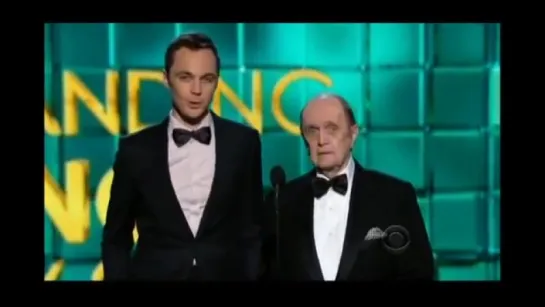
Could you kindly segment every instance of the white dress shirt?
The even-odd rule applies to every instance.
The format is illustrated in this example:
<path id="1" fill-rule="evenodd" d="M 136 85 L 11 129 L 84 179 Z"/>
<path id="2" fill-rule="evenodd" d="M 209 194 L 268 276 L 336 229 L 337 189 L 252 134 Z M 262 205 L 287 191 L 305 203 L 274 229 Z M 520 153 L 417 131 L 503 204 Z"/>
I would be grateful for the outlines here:
<path id="1" fill-rule="evenodd" d="M 213 119 L 209 113 L 197 127 L 189 127 L 183 122 L 176 117 L 174 111 L 171 111 L 168 129 L 168 159 L 171 182 L 181 209 L 180 215 L 183 213 L 190 228 L 194 236 L 196 236 L 204 210 L 210 193 L 215 170 L 215 141 Z M 172 137 L 172 133 L 173 129 L 180 128 L 188 130 L 195 130 L 209 125 L 211 129 L 211 140 L 209 145 L 202 144 L 192 138 L 184 145 L 180 147 L 176 145 Z M 193 265 L 197 265 L 197 259 L 193 259 Z"/>
<path id="2" fill-rule="evenodd" d="M 319 199 L 314 198 L 314 212 L 313 216 L 314 222 L 314 235 L 315 245 L 323 277 L 325 281 L 335 281 L 343 249 L 349 209 L 349 205 L 354 173 L 355 163 L 351 157 L 349 163 L 338 175 L 346 174 L 348 177 L 348 188 L 345 195 L 339 194 L 331 189 L 323 196 Z M 317 174 L 317 177 L 328 178 L 321 174 Z"/>

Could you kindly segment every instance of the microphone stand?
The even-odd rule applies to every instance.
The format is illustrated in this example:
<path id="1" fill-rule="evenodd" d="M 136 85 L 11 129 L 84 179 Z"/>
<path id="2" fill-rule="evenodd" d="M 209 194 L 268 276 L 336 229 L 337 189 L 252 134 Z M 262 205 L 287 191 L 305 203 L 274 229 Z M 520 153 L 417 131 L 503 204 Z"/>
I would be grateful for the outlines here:
<path id="1" fill-rule="evenodd" d="M 275 220 L 275 246 L 276 244 L 275 252 L 277 271 L 278 273 L 280 270 L 280 260 L 279 245 L 280 247 L 279 240 L 279 235 L 280 237 L 279 229 L 280 231 L 279 222 L 280 218 L 279 213 L 279 196 L 280 184 L 276 184 L 275 187 L 275 196 L 274 201 L 276 217 Z"/>

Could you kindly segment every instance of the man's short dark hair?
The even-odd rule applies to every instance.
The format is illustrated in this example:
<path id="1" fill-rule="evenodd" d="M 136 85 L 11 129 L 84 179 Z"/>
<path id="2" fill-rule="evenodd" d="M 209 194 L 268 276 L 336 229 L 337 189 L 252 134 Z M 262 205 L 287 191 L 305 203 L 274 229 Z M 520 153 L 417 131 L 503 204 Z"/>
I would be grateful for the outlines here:
<path id="1" fill-rule="evenodd" d="M 198 50 L 207 49 L 212 51 L 216 59 L 217 70 L 218 76 L 220 69 L 220 58 L 218 54 L 217 48 L 211 38 L 205 34 L 201 33 L 187 33 L 180 36 L 173 41 L 168 47 L 165 54 L 165 66 L 164 68 L 167 76 L 172 66 L 174 61 L 174 54 L 182 48 L 187 48 L 194 51 Z"/>

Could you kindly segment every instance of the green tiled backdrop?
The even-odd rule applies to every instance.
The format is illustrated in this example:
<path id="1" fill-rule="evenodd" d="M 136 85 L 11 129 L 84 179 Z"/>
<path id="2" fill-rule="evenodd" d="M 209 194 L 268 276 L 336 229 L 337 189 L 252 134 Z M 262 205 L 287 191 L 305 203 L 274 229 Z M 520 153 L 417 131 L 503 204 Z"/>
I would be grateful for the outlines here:
<path id="1" fill-rule="evenodd" d="M 169 95 L 161 83 L 151 80 L 143 81 L 138 92 L 130 82 L 135 71 L 160 72 L 166 47 L 175 36 L 187 31 L 201 31 L 210 35 L 217 43 L 222 60 L 222 86 L 215 106 L 221 115 L 259 128 L 262 132 L 264 180 L 268 184 L 268 171 L 274 164 L 282 164 L 292 179 L 310 168 L 300 137 L 282 127 L 273 111 L 273 96 L 288 73 L 297 71 L 304 77 L 291 83 L 280 97 L 284 117 L 295 125 L 304 102 L 319 92 L 336 92 L 345 96 L 355 109 L 358 122 L 363 129 L 354 154 L 364 166 L 377 169 L 412 182 L 418 190 L 421 208 L 437 259 L 439 279 L 444 280 L 500 280 L 499 254 L 500 94 L 500 26 L 496 24 L 251 24 L 240 23 L 220 24 L 120 24 L 96 23 L 92 24 L 45 24 L 45 94 L 44 113 L 48 113 L 50 126 L 45 126 L 45 166 L 62 188 L 66 188 L 64 164 L 71 160 L 88 160 L 91 166 L 87 175 L 89 187 L 90 211 L 90 230 L 88 238 L 83 243 L 68 243 L 54 223 L 49 209 L 45 210 L 45 278 L 64 280 L 100 279 L 100 240 L 102 228 L 95 199 L 98 184 L 111 166 L 118 136 L 110 133 L 83 103 L 79 103 L 79 133 L 68 135 L 65 123 L 67 111 L 66 103 L 74 93 L 67 72 L 72 72 L 104 106 L 108 96 L 119 105 L 121 133 L 132 132 L 127 122 L 131 102 L 139 101 L 140 121 L 149 124 L 161 121 L 169 110 Z M 233 93 L 250 112 L 262 103 L 262 111 L 257 110 L 253 117 L 244 114 L 233 100 Z M 330 88 L 320 81 L 305 77 L 312 74 L 331 79 Z M 107 69 L 113 75 L 118 74 L 118 82 L 106 82 Z"/>

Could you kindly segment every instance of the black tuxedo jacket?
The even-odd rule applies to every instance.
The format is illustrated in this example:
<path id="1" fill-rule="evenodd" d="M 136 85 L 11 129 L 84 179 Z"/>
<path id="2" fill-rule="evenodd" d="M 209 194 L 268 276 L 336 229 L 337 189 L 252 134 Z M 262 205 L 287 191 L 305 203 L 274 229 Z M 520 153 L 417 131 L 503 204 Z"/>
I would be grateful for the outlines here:
<path id="1" fill-rule="evenodd" d="M 367 281 L 413 279 L 432 280 L 434 275 L 434 262 L 431 248 L 413 187 L 408 183 L 374 171 L 364 169 L 356 162 L 350 202 L 349 213 L 343 250 L 336 281 Z M 314 170 L 284 185 L 279 194 L 279 218 L 277 228 L 269 217 L 269 233 L 278 233 L 278 237 L 270 236 L 265 247 L 269 261 L 269 278 L 296 281 L 324 281 L 315 247 L 313 231 L 313 216 L 314 200 L 311 181 L 315 174 Z M 389 253 L 382 245 L 380 240 L 367 241 L 363 240 L 370 229 L 376 227 L 383 230 L 392 225 L 401 225 L 409 231 L 411 242 L 403 253 L 396 255 Z M 272 203 L 273 197 L 268 197 L 267 202 L 270 216 Z"/>
<path id="2" fill-rule="evenodd" d="M 103 232 L 102 253 L 105 280 L 133 279 L 140 280 L 186 280 L 191 276 L 191 280 L 255 280 L 259 274 L 263 198 L 261 170 L 261 146 L 258 132 L 246 126 L 224 119 L 212 114 L 215 134 L 216 155 L 215 174 L 210 194 L 196 236 L 191 231 L 179 204 L 170 180 L 168 165 L 168 118 L 160 124 L 123 138 L 120 142 L 113 168 L 114 174 L 106 222 Z M 136 223 L 140 237 L 133 252 L 133 229 Z"/>

